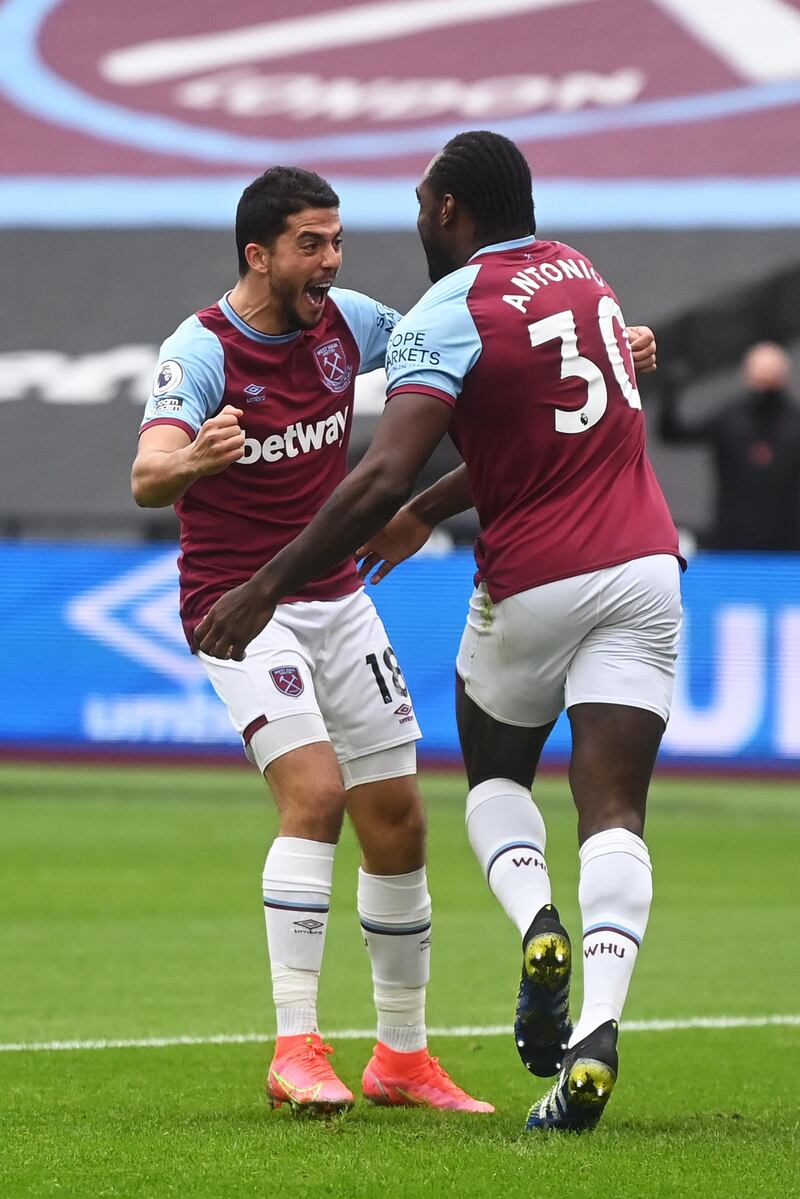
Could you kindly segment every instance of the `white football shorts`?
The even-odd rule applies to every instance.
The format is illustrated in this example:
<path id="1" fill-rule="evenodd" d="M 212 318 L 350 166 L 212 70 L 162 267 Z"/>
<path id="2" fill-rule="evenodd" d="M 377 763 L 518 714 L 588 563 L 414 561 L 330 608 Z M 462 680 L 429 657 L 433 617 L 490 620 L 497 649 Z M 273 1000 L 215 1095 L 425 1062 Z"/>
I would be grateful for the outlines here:
<path id="1" fill-rule="evenodd" d="M 218 696 L 223 701 L 238 732 L 242 735 L 246 753 L 262 772 L 269 762 L 301 745 L 330 740 L 348 785 L 376 778 L 415 773 L 414 742 L 421 737 L 407 686 L 381 620 L 373 604 L 363 589 L 338 600 L 280 604 L 267 627 L 249 644 L 244 662 L 216 659 L 200 651 L 198 655 Z M 378 752 L 409 744 L 410 753 L 387 755 Z M 367 775 L 352 764 L 371 755 Z"/>
<path id="2" fill-rule="evenodd" d="M 473 593 L 456 665 L 468 695 L 481 709 L 505 724 L 537 728 L 552 722 L 564 709 L 580 703 L 612 703 L 651 710 L 667 722 L 671 704 L 678 642 L 682 619 L 679 561 L 671 555 L 655 555 L 535 587 L 493 604 L 483 583 Z"/>

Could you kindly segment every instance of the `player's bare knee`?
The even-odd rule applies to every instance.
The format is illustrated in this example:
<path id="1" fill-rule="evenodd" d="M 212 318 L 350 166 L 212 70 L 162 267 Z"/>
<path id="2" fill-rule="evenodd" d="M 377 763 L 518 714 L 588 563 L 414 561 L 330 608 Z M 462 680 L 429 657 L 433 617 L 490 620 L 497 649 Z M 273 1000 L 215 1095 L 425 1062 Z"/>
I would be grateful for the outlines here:
<path id="1" fill-rule="evenodd" d="M 329 742 L 320 742 L 300 747 L 279 757 L 266 768 L 265 776 L 279 811 L 281 834 L 335 843 L 340 835 L 346 800 L 346 792 L 337 761 Z"/>
<path id="2" fill-rule="evenodd" d="M 343 820 L 346 804 L 346 793 L 343 785 L 338 785 L 334 783 L 328 783 L 309 795 L 308 806 L 319 812 L 321 817 L 328 822 L 337 824 L 340 829 Z"/>
<path id="3" fill-rule="evenodd" d="M 346 794 L 342 785 L 327 783 L 301 792 L 289 793 L 284 792 L 278 803 L 280 814 L 280 834 L 286 836 L 293 836 L 331 843 L 338 843 L 344 816 Z"/>
<path id="4" fill-rule="evenodd" d="M 404 873 L 418 868 L 424 863 L 427 826 L 424 808 L 414 776 L 378 780 L 352 788 L 348 793 L 348 809 L 363 850 L 366 868 L 372 873 L 381 874 Z"/>
<path id="5" fill-rule="evenodd" d="M 427 821 L 421 800 L 418 796 L 416 801 L 408 803 L 404 808 L 387 813 L 385 818 L 381 820 L 382 839 L 387 845 L 408 850 L 417 849 L 424 856 L 427 831 Z"/>

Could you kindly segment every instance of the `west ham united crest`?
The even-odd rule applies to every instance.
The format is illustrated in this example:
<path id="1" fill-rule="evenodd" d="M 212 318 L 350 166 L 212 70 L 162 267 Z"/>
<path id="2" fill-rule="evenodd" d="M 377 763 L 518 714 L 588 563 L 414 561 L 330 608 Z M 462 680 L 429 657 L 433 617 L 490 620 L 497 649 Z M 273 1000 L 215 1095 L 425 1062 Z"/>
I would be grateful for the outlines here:
<path id="1" fill-rule="evenodd" d="M 302 694 L 304 690 L 304 684 L 298 668 L 294 666 L 280 666 L 275 668 L 271 668 L 269 672 L 276 687 L 281 693 L 289 697 L 296 697 Z"/>
<path id="2" fill-rule="evenodd" d="M 322 380 L 331 391 L 338 393 L 345 391 L 350 385 L 352 379 L 353 369 L 347 362 L 344 349 L 339 338 L 335 338 L 315 350 L 315 356 Z"/>

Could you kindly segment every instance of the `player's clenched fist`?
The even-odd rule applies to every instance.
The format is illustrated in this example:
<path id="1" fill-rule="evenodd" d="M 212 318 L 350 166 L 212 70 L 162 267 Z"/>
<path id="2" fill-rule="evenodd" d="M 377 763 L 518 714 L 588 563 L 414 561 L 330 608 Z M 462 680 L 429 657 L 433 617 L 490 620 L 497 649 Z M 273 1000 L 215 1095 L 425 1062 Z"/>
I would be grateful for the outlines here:
<path id="1" fill-rule="evenodd" d="M 238 422 L 243 413 L 240 409 L 227 405 L 216 415 L 203 423 L 192 442 L 188 428 L 181 422 L 177 423 L 155 421 L 143 430 L 132 472 L 132 491 L 137 504 L 146 507 L 158 507 L 177 502 L 191 485 L 199 478 L 220 473 L 241 457 L 245 443 L 245 435 Z"/>
<path id="2" fill-rule="evenodd" d="M 204 422 L 191 448 L 192 465 L 198 475 L 210 475 L 219 473 L 241 457 L 244 449 L 245 435 L 239 424 L 239 419 L 243 416 L 243 411 L 227 404 L 217 415 Z"/>
<path id="3" fill-rule="evenodd" d="M 635 368 L 638 373 L 650 373 L 656 370 L 656 341 L 652 330 L 646 326 L 628 326 L 627 331 Z"/>

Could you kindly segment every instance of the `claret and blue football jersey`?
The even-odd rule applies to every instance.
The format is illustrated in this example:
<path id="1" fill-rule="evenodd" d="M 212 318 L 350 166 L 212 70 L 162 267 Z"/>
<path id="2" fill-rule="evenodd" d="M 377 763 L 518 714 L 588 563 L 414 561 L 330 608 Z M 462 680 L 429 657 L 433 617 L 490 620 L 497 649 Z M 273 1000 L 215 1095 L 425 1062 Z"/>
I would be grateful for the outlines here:
<path id="1" fill-rule="evenodd" d="M 386 361 L 390 402 L 402 404 L 403 393 L 431 394 L 454 408 L 450 432 L 465 462 L 482 529 L 476 547 L 477 575 L 495 601 L 542 584 L 653 554 L 678 554 L 677 532 L 646 454 L 644 421 L 624 319 L 614 292 L 584 255 L 561 243 L 538 240 L 532 236 L 485 247 L 466 264 L 436 283 L 398 324 L 389 341 Z"/>
<path id="2" fill-rule="evenodd" d="M 277 336 L 263 335 L 241 319 L 226 298 L 185 320 L 162 346 L 152 393 L 146 405 L 142 430 L 164 423 L 179 426 L 193 439 L 204 422 L 228 403 L 244 411 L 240 423 L 246 435 L 243 456 L 224 471 L 195 480 L 175 506 L 181 522 L 181 614 L 190 644 L 194 627 L 223 592 L 243 582 L 303 530 L 346 474 L 356 375 L 383 366 L 389 336 L 400 315 L 360 293 L 332 287 L 321 320 L 315 328 Z M 341 598 L 361 586 L 353 559 L 348 559 L 286 600 L 319 600 Z"/>

